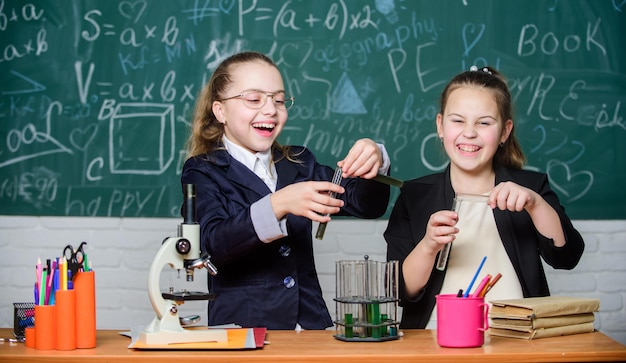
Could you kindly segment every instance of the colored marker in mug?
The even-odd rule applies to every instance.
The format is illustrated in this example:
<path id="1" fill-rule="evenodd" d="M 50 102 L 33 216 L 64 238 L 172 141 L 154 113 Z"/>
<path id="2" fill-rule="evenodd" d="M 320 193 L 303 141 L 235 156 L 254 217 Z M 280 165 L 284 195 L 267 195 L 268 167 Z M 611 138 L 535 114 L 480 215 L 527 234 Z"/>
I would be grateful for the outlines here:
<path id="1" fill-rule="evenodd" d="M 478 268 L 469 285 L 466 291 L 465 292 L 464 297 L 466 298 L 468 297 L 472 287 L 484 264 L 487 257 L 488 256 L 484 256 Z"/>
<path id="2" fill-rule="evenodd" d="M 492 276 L 489 274 L 487 274 L 480 283 L 472 295 L 472 297 L 481 297 L 482 295 L 483 290 L 485 290 L 489 283 L 489 280 L 490 282 Z"/>
<path id="3" fill-rule="evenodd" d="M 483 297 L 488 293 L 499 280 L 502 276 L 501 273 L 498 273 L 489 283 L 485 290 L 482 294 Z"/>

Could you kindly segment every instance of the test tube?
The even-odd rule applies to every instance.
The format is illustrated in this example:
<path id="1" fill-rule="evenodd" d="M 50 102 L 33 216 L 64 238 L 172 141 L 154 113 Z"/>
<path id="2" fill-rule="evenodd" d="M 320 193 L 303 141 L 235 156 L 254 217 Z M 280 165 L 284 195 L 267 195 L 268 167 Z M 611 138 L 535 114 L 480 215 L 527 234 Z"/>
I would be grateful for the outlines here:
<path id="1" fill-rule="evenodd" d="M 332 183 L 338 185 L 341 183 L 342 179 L 342 172 L 341 168 L 337 167 L 335 170 L 332 181 Z M 318 228 L 316 234 L 316 239 L 322 240 L 323 239 L 327 223 L 326 222 L 318 224 Z M 336 193 L 334 192 L 330 192 L 329 194 L 331 198 L 335 198 L 336 197 Z"/>
<path id="2" fill-rule="evenodd" d="M 353 317 L 352 313 L 345 313 L 344 316 L 344 324 L 345 322 L 344 329 L 344 336 L 347 338 L 352 338 L 354 337 L 353 328 Z"/>
<path id="3" fill-rule="evenodd" d="M 452 242 L 445 244 L 441 251 L 440 251 L 436 265 L 437 270 L 442 271 L 445 269 L 449 255 L 451 247 Z M 458 213 L 458 208 L 461 202 L 457 202 L 457 198 L 456 195 L 453 201 L 452 210 Z"/>

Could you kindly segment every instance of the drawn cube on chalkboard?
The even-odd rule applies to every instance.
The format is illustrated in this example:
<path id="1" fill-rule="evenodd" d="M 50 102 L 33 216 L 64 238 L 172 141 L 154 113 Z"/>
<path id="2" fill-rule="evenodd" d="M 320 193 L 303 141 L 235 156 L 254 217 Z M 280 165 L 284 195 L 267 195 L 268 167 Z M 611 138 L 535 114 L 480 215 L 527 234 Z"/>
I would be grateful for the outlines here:
<path id="1" fill-rule="evenodd" d="M 174 159 L 174 105 L 169 105 L 145 103 L 120 103 L 116 107 L 110 119 L 109 138 L 109 162 L 111 174 L 161 174 L 167 169 Z"/>

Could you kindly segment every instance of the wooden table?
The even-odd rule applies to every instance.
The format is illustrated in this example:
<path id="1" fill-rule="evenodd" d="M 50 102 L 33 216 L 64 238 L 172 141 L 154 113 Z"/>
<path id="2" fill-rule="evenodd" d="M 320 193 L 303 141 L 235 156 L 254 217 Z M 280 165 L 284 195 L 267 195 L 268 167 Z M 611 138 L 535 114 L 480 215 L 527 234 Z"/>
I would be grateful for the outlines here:
<path id="1" fill-rule="evenodd" d="M 117 331 L 97 331 L 97 348 L 68 351 L 45 351 L 27 347 L 22 343 L 0 343 L 0 362 L 82 362 L 136 362 L 165 363 L 189 361 L 194 362 L 328 362 L 420 362 L 572 362 L 626 361 L 626 347 L 599 332 L 528 341 L 509 338 L 487 337 L 484 347 L 460 349 L 438 347 L 436 340 L 436 330 L 405 330 L 402 338 L 395 341 L 367 343 L 363 342 L 342 342 L 333 338 L 334 331 L 269 331 L 266 339 L 271 343 L 262 349 L 239 351 L 182 351 L 178 350 L 148 351 L 127 349 L 131 339 L 119 335 Z M 0 329 L 0 337 L 10 337 L 12 329 Z"/>

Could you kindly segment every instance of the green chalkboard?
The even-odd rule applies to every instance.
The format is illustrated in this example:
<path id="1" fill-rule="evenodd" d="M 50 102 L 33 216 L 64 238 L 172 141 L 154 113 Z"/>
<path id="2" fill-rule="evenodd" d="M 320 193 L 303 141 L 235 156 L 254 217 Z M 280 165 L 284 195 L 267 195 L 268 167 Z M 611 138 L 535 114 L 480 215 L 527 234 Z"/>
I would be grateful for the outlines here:
<path id="1" fill-rule="evenodd" d="M 528 168 L 546 172 L 573 219 L 626 219 L 626 78 L 626 0 L 531 1 L 527 0 L 450 0 L 446 1 L 388 0 L 170 0 L 164 1 L 46 0 L 0 1 L 0 214 L 17 215 L 145 217 L 178 216 L 181 199 L 180 173 L 185 156 L 184 147 L 195 97 L 220 60 L 240 50 L 258 50 L 273 57 L 283 73 L 286 89 L 297 99 L 280 142 L 309 146 L 323 163 L 334 165 L 357 138 L 369 137 L 385 144 L 393 161 L 392 175 L 405 180 L 441 170 L 446 165 L 434 129 L 438 97 L 447 79 L 473 65 L 492 65 L 508 76 L 516 107 L 517 132 L 528 157 Z M 393 202 L 399 193 L 394 187 Z"/>

